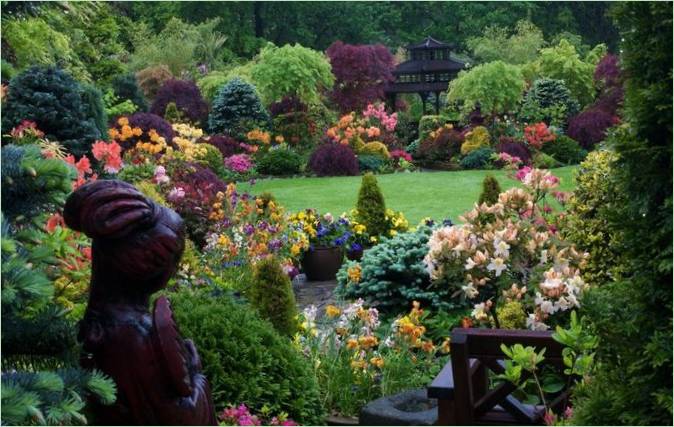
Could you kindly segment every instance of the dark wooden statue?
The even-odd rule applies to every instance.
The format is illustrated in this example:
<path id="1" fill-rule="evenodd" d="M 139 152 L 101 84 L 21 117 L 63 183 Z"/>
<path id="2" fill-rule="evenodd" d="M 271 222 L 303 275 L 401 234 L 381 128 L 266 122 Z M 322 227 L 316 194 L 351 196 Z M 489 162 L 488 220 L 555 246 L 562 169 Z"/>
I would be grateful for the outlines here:
<path id="1" fill-rule="evenodd" d="M 165 287 L 175 270 L 184 248 L 184 232 L 182 219 L 175 212 L 148 199 L 129 183 L 113 180 L 99 180 L 80 187 L 68 198 L 64 211 L 65 222 L 70 228 L 83 232 L 92 238 L 92 276 L 89 300 L 85 316 L 80 325 L 79 338 L 83 345 L 82 365 L 86 368 L 96 368 L 113 378 L 118 390 L 116 403 L 110 406 L 96 405 L 94 422 L 100 424 L 139 425 L 215 425 L 216 421 L 208 381 L 201 372 L 200 360 L 193 342 L 180 337 L 168 300 L 163 296 L 156 300 L 152 315 L 149 310 L 150 295 Z"/>

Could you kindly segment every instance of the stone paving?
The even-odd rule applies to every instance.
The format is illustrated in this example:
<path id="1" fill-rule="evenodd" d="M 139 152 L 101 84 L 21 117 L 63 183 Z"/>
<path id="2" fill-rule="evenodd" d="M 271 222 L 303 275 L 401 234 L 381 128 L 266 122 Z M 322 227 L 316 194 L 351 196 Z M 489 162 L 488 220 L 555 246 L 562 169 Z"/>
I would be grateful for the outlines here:
<path id="1" fill-rule="evenodd" d="M 298 280 L 293 280 L 293 288 L 299 309 L 302 310 L 311 305 L 315 305 L 318 309 L 319 314 L 323 314 L 325 306 L 335 303 L 335 299 L 333 295 L 334 288 L 336 287 L 336 280 L 324 281 L 304 281 L 300 279 Z"/>

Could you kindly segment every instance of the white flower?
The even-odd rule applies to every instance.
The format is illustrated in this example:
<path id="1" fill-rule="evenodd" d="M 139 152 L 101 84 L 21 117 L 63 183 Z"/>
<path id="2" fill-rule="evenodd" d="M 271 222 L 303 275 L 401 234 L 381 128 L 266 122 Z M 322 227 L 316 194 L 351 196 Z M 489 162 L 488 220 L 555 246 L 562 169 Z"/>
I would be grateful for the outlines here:
<path id="1" fill-rule="evenodd" d="M 384 342 L 384 345 L 389 348 L 393 348 L 395 346 L 395 342 L 389 335 Z"/>
<path id="2" fill-rule="evenodd" d="M 527 317 L 526 324 L 527 328 L 534 330 L 543 331 L 547 330 L 550 327 L 544 323 L 537 320 L 534 314 L 529 314 L 528 319 Z"/>
<path id="3" fill-rule="evenodd" d="M 167 199 L 168 197 L 169 201 L 174 201 L 182 198 L 185 197 L 185 192 L 183 188 L 181 187 L 174 187 L 169 193 Z"/>
<path id="4" fill-rule="evenodd" d="M 498 277 L 499 277 L 503 271 L 507 269 L 507 265 L 505 265 L 504 260 L 499 257 L 495 257 L 497 258 L 492 258 L 491 262 L 488 264 L 487 269 L 490 271 L 494 271 L 497 278 Z"/>
<path id="5" fill-rule="evenodd" d="M 504 241 L 499 238 L 496 238 L 493 243 L 495 250 L 494 254 L 499 257 L 507 258 L 509 257 L 509 253 L 510 245 L 508 244 Z"/>
<path id="6" fill-rule="evenodd" d="M 473 259 L 469 257 L 466 262 L 465 267 L 466 270 L 470 270 L 474 268 L 477 264 L 473 261 Z"/>
<path id="7" fill-rule="evenodd" d="M 473 311 L 472 309 L 471 316 L 473 317 L 477 320 L 487 320 L 486 307 L 485 303 L 480 303 L 475 305 Z"/>
<path id="8" fill-rule="evenodd" d="M 333 222 L 333 215 L 331 213 L 327 213 L 323 216 L 325 220 L 329 222 Z"/>
<path id="9" fill-rule="evenodd" d="M 314 305 L 310 305 L 310 306 L 305 308 L 303 311 L 303 315 L 308 322 L 314 322 L 316 318 L 318 310 L 316 306 Z"/>
<path id="10" fill-rule="evenodd" d="M 548 300 L 543 300 L 539 306 L 542 312 L 549 314 L 553 314 L 558 310 L 552 302 Z"/>
<path id="11" fill-rule="evenodd" d="M 543 250 L 541 251 L 540 260 L 540 264 L 546 264 L 548 260 L 547 257 L 548 252 L 547 250 Z"/>
<path id="12" fill-rule="evenodd" d="M 462 286 L 462 290 L 466 296 L 467 298 L 472 299 L 476 297 L 479 293 L 479 291 L 471 284 L 467 284 L 469 285 Z"/>

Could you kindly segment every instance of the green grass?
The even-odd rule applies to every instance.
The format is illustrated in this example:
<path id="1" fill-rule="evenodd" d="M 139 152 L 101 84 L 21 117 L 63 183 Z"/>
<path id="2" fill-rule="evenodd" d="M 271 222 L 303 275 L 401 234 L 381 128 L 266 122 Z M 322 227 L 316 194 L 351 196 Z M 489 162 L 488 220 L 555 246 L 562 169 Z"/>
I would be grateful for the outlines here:
<path id="1" fill-rule="evenodd" d="M 378 175 L 377 179 L 385 197 L 387 207 L 403 212 L 411 224 L 416 224 L 425 217 L 437 219 L 450 218 L 456 222 L 461 214 L 472 208 L 480 195 L 483 177 L 490 172 L 497 178 L 503 190 L 518 185 L 515 181 L 506 176 L 506 171 L 499 170 L 491 171 L 425 172 L 402 173 Z M 338 215 L 355 207 L 361 176 L 354 177 L 298 178 L 276 178 L 260 180 L 253 186 L 241 183 L 238 189 L 256 194 L 267 191 L 272 193 L 281 204 L 289 211 L 295 212 L 307 208 L 314 208 L 323 213 L 329 212 Z M 576 168 L 572 166 L 555 169 L 552 172 L 561 179 L 560 190 L 569 191 L 573 189 L 573 172 Z"/>

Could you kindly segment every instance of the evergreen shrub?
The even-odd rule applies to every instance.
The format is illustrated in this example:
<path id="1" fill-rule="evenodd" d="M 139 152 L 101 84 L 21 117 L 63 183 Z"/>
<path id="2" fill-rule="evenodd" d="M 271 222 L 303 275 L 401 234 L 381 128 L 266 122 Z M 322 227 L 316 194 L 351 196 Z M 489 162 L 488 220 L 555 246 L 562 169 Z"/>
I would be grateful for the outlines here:
<path id="1" fill-rule="evenodd" d="M 286 175 L 293 175 L 300 172 L 302 165 L 302 157 L 295 152 L 287 148 L 279 148 L 271 150 L 258 159 L 256 166 L 257 171 L 262 174 L 271 175 L 277 175 L 281 176 Z"/>
<path id="2" fill-rule="evenodd" d="M 490 136 L 488 130 L 483 126 L 477 126 L 470 131 L 465 134 L 465 138 L 464 142 L 461 146 L 461 154 L 465 156 L 466 155 L 475 150 L 485 147 L 489 147 L 490 143 Z"/>
<path id="3" fill-rule="evenodd" d="M 280 334 L 291 337 L 297 332 L 297 318 L 298 313 L 295 298 L 290 279 L 283 269 L 278 259 L 269 257 L 255 263 L 253 284 L 249 294 L 251 305 L 258 310 L 261 317 L 271 322 Z"/>
<path id="4" fill-rule="evenodd" d="M 138 109 L 138 111 L 143 112 L 147 111 L 148 107 L 147 102 L 137 82 L 136 77 L 133 73 L 129 73 L 116 76 L 111 82 L 114 93 L 122 100 L 130 100 Z"/>
<path id="5" fill-rule="evenodd" d="M 305 425 L 321 425 L 323 412 L 316 379 L 309 363 L 287 338 L 280 336 L 269 322 L 261 320 L 251 307 L 218 290 L 197 290 L 181 288 L 179 292 L 168 295 L 183 336 L 193 340 L 199 353 L 205 374 L 211 386 L 213 399 L 217 410 L 222 410 L 226 405 L 243 403 L 257 413 L 265 406 L 273 413 L 286 412 L 291 419 Z"/>
<path id="6" fill-rule="evenodd" d="M 461 160 L 460 164 L 462 168 L 467 169 L 482 169 L 489 168 L 492 163 L 492 156 L 494 152 L 491 148 L 487 147 L 483 147 L 472 151 Z"/>
<path id="7" fill-rule="evenodd" d="M 235 78 L 224 85 L 218 92 L 213 102 L 208 121 L 210 132 L 215 133 L 224 133 L 239 138 L 243 138 L 247 132 L 255 128 L 268 128 L 270 119 L 257 94 L 255 87 L 239 78 Z"/>
<path id="8" fill-rule="evenodd" d="M 483 188 L 478 200 L 478 204 L 486 203 L 488 205 L 492 205 L 498 202 L 499 195 L 502 191 L 500 185 L 498 181 L 494 176 L 489 174 L 485 176 L 482 185 Z"/>
<path id="9" fill-rule="evenodd" d="M 377 141 L 373 141 L 365 144 L 363 146 L 359 151 L 359 154 L 371 155 L 378 156 L 383 159 L 390 159 L 390 154 L 387 147 L 381 142 Z"/>
<path id="10" fill-rule="evenodd" d="M 380 156 L 370 155 L 358 155 L 358 165 L 360 170 L 364 172 L 378 172 L 386 163 Z"/>
<path id="11" fill-rule="evenodd" d="M 587 151 L 580 147 L 578 143 L 566 135 L 558 135 L 554 141 L 550 141 L 543 144 L 542 149 L 543 152 L 555 158 L 556 160 L 565 165 L 572 165 L 577 164 L 584 160 L 587 155 Z"/>
<path id="12" fill-rule="evenodd" d="M 388 222 L 386 219 L 386 207 L 384 197 L 378 184 L 376 176 L 369 172 L 363 176 L 359 191 L 356 209 L 356 221 L 366 226 L 367 233 L 371 236 L 383 236 L 388 230 Z"/>
<path id="13" fill-rule="evenodd" d="M 105 112 L 98 111 L 102 106 L 92 93 L 86 94 L 85 89 L 66 72 L 57 68 L 31 67 L 11 80 L 7 96 L 2 109 L 2 133 L 7 134 L 24 119 L 36 122 L 39 129 L 44 132 L 47 139 L 59 141 L 73 154 L 78 157 L 88 152 L 92 143 L 103 137 L 96 123 Z"/>

